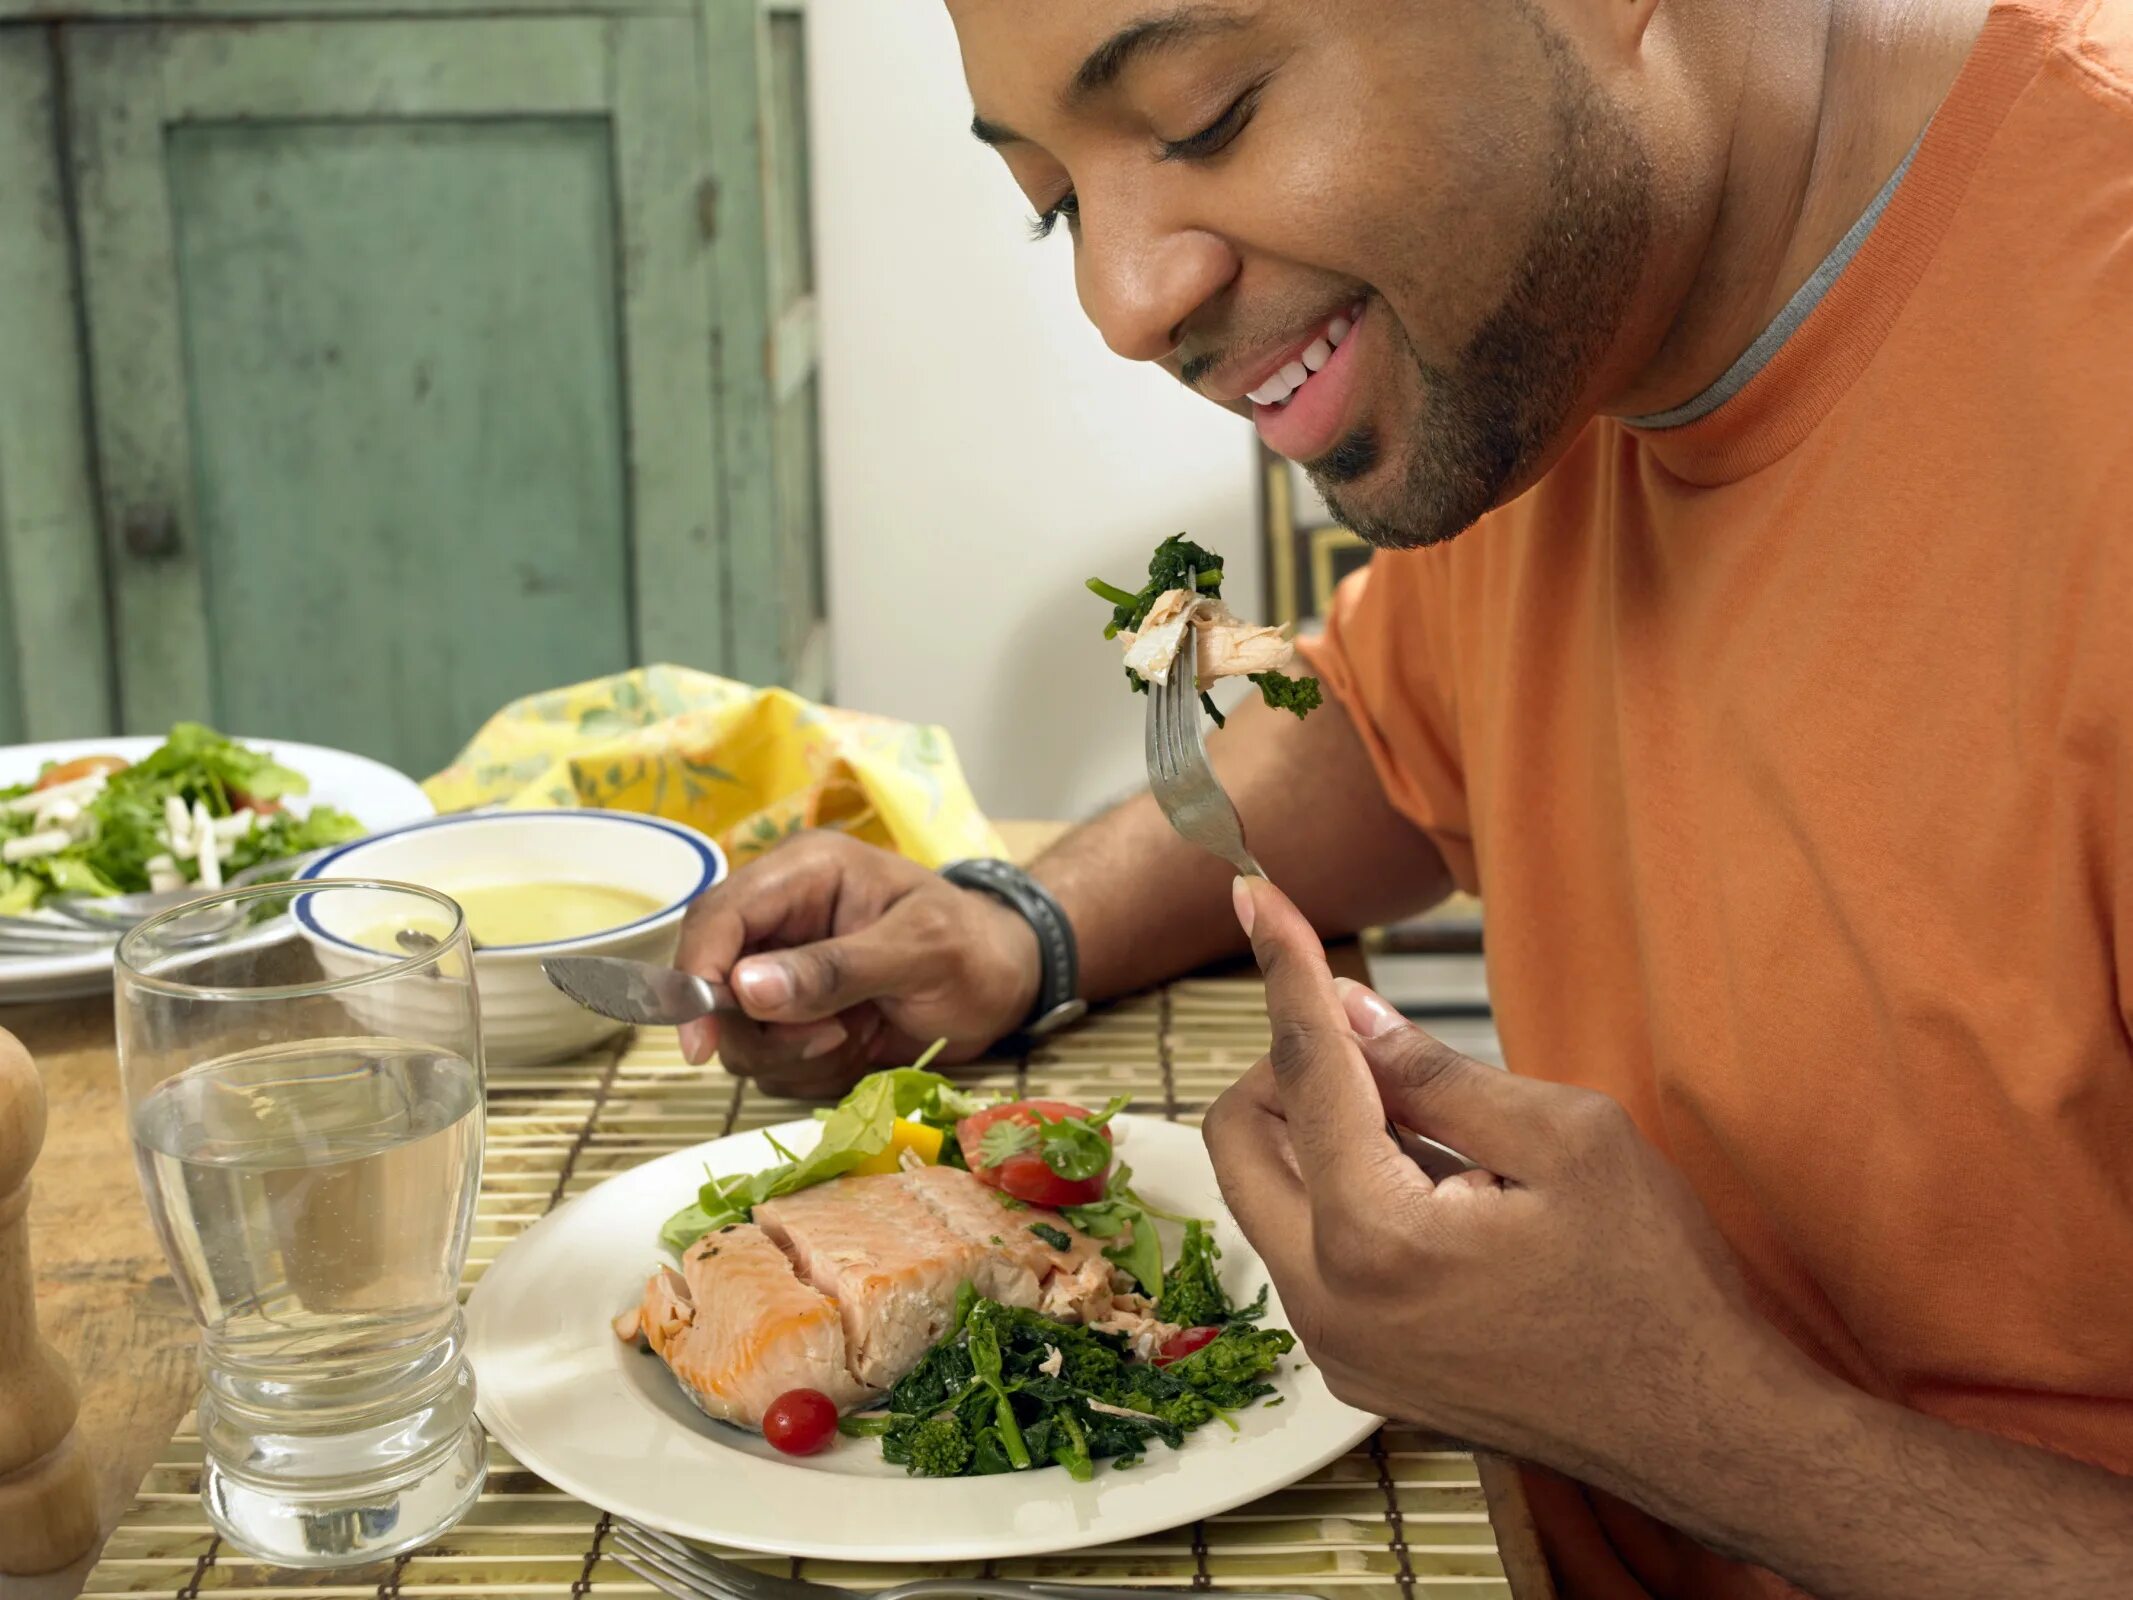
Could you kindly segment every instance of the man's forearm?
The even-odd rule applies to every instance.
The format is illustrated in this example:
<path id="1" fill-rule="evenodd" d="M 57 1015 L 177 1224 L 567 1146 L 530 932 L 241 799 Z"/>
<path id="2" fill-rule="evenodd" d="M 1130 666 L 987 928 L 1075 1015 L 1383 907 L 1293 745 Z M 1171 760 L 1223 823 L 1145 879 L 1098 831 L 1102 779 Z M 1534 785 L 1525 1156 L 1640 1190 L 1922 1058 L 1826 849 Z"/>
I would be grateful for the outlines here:
<path id="1" fill-rule="evenodd" d="M 1757 1398 L 1737 1390 L 1699 1432 L 1709 1447 L 1677 1449 L 1615 1490 L 1717 1549 L 1774 1570 L 1823 1600 L 2007 1600 L 2087 1600 L 2133 1592 L 2133 1479 L 1992 1435 L 1968 1431 L 1882 1401 L 1815 1372 Z"/>
<path id="2" fill-rule="evenodd" d="M 1256 858 L 1327 935 L 1343 934 L 1434 904 L 1451 886 L 1436 847 L 1386 801 L 1357 731 L 1331 700 L 1305 720 L 1249 702 L 1209 742 L 1215 769 L 1237 806 Z M 1093 1000 L 1124 993 L 1237 952 L 1244 944 L 1228 905 L 1232 868 L 1183 842 L 1144 793 L 1075 830 L 1039 859 L 1033 872 L 1061 901 L 1078 932 L 1084 992 Z"/>

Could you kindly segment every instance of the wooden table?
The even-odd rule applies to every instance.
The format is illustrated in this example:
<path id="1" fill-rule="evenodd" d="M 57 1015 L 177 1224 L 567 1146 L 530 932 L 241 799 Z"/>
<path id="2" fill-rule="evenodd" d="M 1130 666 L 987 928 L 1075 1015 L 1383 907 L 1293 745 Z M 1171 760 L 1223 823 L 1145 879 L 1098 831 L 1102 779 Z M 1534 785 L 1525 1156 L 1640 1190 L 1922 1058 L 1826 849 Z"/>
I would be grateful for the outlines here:
<path id="1" fill-rule="evenodd" d="M 30 1223 L 42 1331 L 69 1361 L 82 1389 L 81 1434 L 97 1473 L 105 1528 L 115 1526 L 197 1392 L 196 1334 L 149 1224 L 133 1165 L 115 1055 L 111 1000 L 102 998 L 0 1009 L 0 1025 L 19 1036 L 45 1074 L 50 1113 L 48 1138 L 35 1171 Z M 1515 1473 L 1506 1464 L 1484 1457 L 1481 1467 L 1503 1560 L 1519 1596 L 1546 1596 L 1551 1592 Z M 39 1579 L 0 1579 L 0 1600 L 72 1600 L 94 1562 L 93 1556 L 71 1568 Z M 1003 824 L 1011 851 L 1026 860 L 1063 829 L 1058 823 Z M 1351 945 L 1335 952 L 1335 965 L 1360 978 L 1365 974 L 1361 951 Z"/>

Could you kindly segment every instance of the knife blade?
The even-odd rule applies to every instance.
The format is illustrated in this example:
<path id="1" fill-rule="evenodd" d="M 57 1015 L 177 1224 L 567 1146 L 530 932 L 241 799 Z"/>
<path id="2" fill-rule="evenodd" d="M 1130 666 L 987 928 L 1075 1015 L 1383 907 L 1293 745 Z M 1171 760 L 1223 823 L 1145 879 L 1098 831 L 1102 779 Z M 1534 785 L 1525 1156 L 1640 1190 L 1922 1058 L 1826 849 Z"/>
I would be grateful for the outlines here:
<path id="1" fill-rule="evenodd" d="M 641 1025 L 675 1025 L 718 1012 L 738 1013 L 741 1009 L 728 986 L 668 967 L 615 957 L 589 956 L 545 958 L 540 965 L 549 982 L 581 1007 L 611 1019 Z"/>

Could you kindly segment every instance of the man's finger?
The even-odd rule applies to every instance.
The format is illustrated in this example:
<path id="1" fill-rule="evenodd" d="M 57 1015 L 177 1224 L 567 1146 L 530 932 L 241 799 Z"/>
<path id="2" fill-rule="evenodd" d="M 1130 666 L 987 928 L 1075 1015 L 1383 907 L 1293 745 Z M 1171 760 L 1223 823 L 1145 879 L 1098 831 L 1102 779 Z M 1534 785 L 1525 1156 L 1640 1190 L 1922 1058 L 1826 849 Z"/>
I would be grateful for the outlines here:
<path id="1" fill-rule="evenodd" d="M 1315 933 L 1289 899 L 1265 879 L 1241 878 L 1237 882 L 1238 911 L 1264 975 L 1273 1040 L 1269 1057 L 1304 1180 L 1315 1194 L 1355 1196 L 1358 1189 L 1375 1189 L 1398 1154 L 1385 1134 L 1385 1107 L 1358 1044 Z"/>
<path id="2" fill-rule="evenodd" d="M 1492 1173 L 1516 1179 L 1532 1176 L 1538 1161 L 1545 1158 L 1544 1130 L 1552 1125 L 1560 1087 L 1521 1078 L 1466 1056 L 1433 1037 L 1363 985 L 1342 980 L 1337 991 L 1386 1110 L 1397 1124 L 1449 1146 Z"/>
<path id="3" fill-rule="evenodd" d="M 1310 1204 L 1294 1154 L 1269 1065 L 1264 1060 L 1224 1093 L 1209 1113 L 1202 1129 L 1225 1203 L 1281 1289 L 1300 1281 L 1315 1282 Z"/>
<path id="4" fill-rule="evenodd" d="M 739 956 L 749 945 L 775 937 L 781 929 L 813 923 L 826 928 L 835 900 L 837 876 L 833 863 L 815 852 L 787 847 L 754 861 L 698 899 L 686 915 L 674 963 L 679 969 L 716 981 L 727 981 Z M 703 1065 L 719 1047 L 719 1028 L 709 1016 L 684 1025 L 680 1033 L 684 1056 L 692 1064 Z"/>
<path id="5" fill-rule="evenodd" d="M 937 960 L 938 952 L 917 935 L 914 919 L 904 914 L 901 901 L 878 920 L 851 934 L 746 957 L 733 969 L 732 986 L 745 1011 L 759 1021 L 787 1023 L 813 1022 L 866 1002 L 892 996 L 926 973 Z"/>

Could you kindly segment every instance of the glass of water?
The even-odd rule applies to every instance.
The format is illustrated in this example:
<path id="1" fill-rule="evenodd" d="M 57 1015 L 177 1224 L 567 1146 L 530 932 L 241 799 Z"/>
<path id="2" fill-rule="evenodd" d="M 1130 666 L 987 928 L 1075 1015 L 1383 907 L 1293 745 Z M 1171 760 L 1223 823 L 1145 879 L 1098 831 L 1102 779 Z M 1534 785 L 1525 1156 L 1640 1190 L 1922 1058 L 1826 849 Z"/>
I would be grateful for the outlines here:
<path id="1" fill-rule="evenodd" d="M 420 1546 L 453 1524 L 478 1496 L 486 1467 L 458 1295 L 477 1193 L 483 1134 L 483 1060 L 470 945 L 460 908 L 445 896 L 398 884 L 330 880 L 239 889 L 196 901 L 132 929 L 116 950 L 116 1034 L 143 1192 L 175 1276 L 201 1326 L 203 1502 L 212 1524 L 234 1545 L 279 1565 L 327 1567 L 379 1560 Z"/>

